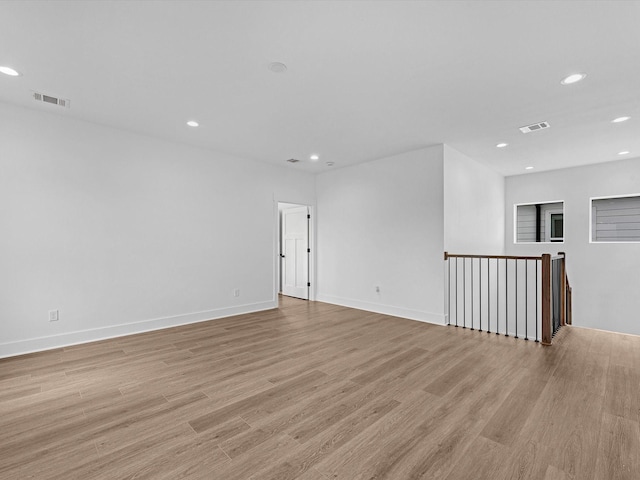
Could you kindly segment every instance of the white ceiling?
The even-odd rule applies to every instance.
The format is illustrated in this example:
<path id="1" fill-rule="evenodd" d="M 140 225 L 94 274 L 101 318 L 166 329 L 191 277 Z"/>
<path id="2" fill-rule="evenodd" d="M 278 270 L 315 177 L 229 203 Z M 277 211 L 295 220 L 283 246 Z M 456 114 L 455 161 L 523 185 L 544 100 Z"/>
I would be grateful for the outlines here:
<path id="1" fill-rule="evenodd" d="M 319 172 L 443 142 L 507 175 L 525 173 L 524 166 L 535 165 L 535 171 L 620 159 L 616 152 L 629 149 L 631 157 L 640 155 L 640 2 L 634 1 L 316 1 L 157 1 L 5 1 L 0 1 L 0 65 L 10 65 L 24 74 L 15 78 L 0 75 L 0 101 L 7 102 L 306 171 Z M 37 103 L 29 97 L 32 90 L 72 100 L 70 110 Z M 540 121 L 550 122 L 551 129 L 523 135 L 517 127 Z M 559 80 L 573 72 L 587 72 L 585 81 L 566 87 Z M 267 70 L 270 62 L 284 62 L 289 69 L 278 75 Z M 633 117 L 628 123 L 612 124 L 611 119 L 625 114 Z M 184 123 L 194 118 L 202 125 L 195 130 Z M 292 156 L 305 161 L 295 164 L 284 163 Z M 312 152 L 321 155 L 318 162 L 308 161 Z M 498 142 L 509 142 L 508 148 L 495 149 Z"/>

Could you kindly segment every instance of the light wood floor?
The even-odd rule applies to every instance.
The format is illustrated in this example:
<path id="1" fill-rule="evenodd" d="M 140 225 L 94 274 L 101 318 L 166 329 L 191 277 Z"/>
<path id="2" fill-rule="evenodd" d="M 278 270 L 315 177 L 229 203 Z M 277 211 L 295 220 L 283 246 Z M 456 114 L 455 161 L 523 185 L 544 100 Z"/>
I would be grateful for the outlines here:
<path id="1" fill-rule="evenodd" d="M 571 327 L 562 329 L 552 347 L 460 328 L 437 326 L 325 304 L 284 298 L 280 309 L 3 360 L 0 360 L 0 479 L 252 479 L 348 480 L 393 479 L 479 480 L 484 479 L 597 480 L 640 479 L 640 338 Z"/>

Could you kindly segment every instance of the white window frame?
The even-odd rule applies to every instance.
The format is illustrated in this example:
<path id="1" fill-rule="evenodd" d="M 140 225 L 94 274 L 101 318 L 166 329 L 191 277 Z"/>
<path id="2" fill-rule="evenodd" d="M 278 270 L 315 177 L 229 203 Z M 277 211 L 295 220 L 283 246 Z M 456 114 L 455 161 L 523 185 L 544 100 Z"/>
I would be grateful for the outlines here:
<path id="1" fill-rule="evenodd" d="M 621 198 L 625 198 L 640 197 L 640 193 L 634 193 L 636 194 L 613 195 L 593 197 L 590 197 L 589 202 L 589 244 L 636 244 L 640 243 L 640 240 L 626 241 L 598 241 L 594 240 L 593 236 L 594 232 L 594 225 L 593 221 L 594 213 L 594 209 L 593 200 L 609 200 Z"/>
<path id="2" fill-rule="evenodd" d="M 565 200 L 553 200 L 549 201 L 540 201 L 530 202 L 514 203 L 513 210 L 513 245 L 531 245 L 554 244 L 564 244 L 564 236 L 562 241 L 556 241 L 552 242 L 547 239 L 551 232 L 547 233 L 547 224 L 550 228 L 550 223 L 545 223 L 545 241 L 535 242 L 517 242 L 518 232 L 517 230 L 518 226 L 518 220 L 517 211 L 519 206 L 540 205 L 558 203 L 562 203 L 562 209 L 555 209 L 559 210 L 554 213 L 563 213 L 563 236 L 566 231 L 564 223 L 564 214 Z M 545 217 L 545 222 L 547 222 Z"/>

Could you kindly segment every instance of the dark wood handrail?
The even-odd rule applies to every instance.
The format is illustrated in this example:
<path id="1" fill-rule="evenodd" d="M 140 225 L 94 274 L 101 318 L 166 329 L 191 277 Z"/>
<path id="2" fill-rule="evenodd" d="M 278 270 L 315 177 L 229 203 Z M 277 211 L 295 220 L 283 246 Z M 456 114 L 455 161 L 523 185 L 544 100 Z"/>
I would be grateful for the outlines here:
<path id="1" fill-rule="evenodd" d="M 492 259 L 496 259 L 519 260 L 542 260 L 542 256 L 513 256 L 491 255 L 484 255 L 462 254 L 451 254 L 447 252 L 444 252 L 444 260 L 447 260 L 449 258 L 469 258 Z"/>

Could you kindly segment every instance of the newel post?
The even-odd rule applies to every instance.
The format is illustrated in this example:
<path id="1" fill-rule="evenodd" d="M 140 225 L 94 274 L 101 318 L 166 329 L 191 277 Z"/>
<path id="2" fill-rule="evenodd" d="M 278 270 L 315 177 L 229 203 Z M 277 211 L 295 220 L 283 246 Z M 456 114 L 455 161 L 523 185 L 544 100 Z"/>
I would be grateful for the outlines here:
<path id="1" fill-rule="evenodd" d="M 542 327 L 541 344 L 547 346 L 551 345 L 552 339 L 552 326 L 551 303 L 551 254 L 543 254 L 542 257 Z"/>

